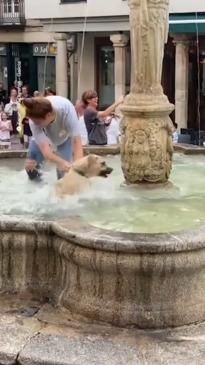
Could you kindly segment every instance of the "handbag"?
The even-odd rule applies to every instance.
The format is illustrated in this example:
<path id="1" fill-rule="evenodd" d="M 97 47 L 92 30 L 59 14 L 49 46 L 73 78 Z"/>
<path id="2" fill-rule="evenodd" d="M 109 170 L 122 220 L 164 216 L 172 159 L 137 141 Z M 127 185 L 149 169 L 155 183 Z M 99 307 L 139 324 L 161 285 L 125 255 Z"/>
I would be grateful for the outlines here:
<path id="1" fill-rule="evenodd" d="M 89 134 L 88 135 L 89 144 L 92 145 L 107 145 L 107 137 L 106 130 L 104 122 L 99 121 L 101 120 L 96 119 L 94 123 L 92 123 L 92 128 Z"/>

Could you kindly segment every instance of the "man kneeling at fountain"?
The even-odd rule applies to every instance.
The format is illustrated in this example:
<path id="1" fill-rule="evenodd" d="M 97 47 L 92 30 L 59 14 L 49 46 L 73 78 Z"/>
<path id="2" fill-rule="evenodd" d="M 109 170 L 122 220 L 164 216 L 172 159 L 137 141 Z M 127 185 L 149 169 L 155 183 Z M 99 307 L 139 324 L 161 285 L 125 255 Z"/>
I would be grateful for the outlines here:
<path id="1" fill-rule="evenodd" d="M 72 159 L 77 160 L 83 156 L 83 151 L 81 141 L 79 123 L 74 106 L 72 104 L 69 100 L 60 96 L 50 96 L 46 97 L 39 97 L 24 99 L 23 103 L 26 108 L 26 115 L 29 119 L 29 122 L 33 137 L 30 143 L 25 167 L 28 175 L 31 180 L 39 180 L 41 177 L 40 168 L 43 161 L 48 160 L 56 164 L 57 170 L 57 175 L 58 179 L 62 177 L 66 171 L 68 172 L 72 164 Z M 56 148 L 56 154 L 54 151 Z"/>

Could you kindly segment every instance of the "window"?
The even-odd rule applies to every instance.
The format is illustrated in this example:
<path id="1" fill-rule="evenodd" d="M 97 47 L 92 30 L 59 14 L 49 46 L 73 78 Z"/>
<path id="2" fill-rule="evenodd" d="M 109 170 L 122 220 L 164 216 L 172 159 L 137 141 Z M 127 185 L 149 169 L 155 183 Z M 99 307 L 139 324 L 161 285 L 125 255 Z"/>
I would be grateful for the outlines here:
<path id="1" fill-rule="evenodd" d="M 107 45 L 98 47 L 98 57 L 97 59 L 99 67 L 98 82 L 98 91 L 100 104 L 103 109 L 105 108 L 114 102 L 114 50 L 112 46 L 105 46 Z"/>
<path id="2" fill-rule="evenodd" d="M 10 14 L 14 14 L 19 13 L 19 4 L 20 0 L 4 0 L 4 15 Z"/>
<path id="3" fill-rule="evenodd" d="M 14 0 L 14 13 L 18 13 L 19 11 L 19 0 Z"/>

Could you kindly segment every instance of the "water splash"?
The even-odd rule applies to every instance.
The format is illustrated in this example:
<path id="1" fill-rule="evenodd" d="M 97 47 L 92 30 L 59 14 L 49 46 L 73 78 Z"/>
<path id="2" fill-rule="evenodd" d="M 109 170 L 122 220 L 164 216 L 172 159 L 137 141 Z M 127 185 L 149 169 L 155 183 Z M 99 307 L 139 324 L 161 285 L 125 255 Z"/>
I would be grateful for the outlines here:
<path id="1" fill-rule="evenodd" d="M 139 190 L 121 186 L 123 179 L 118 155 L 109 159 L 108 163 L 114 168 L 114 172 L 108 179 L 96 178 L 92 179 L 92 189 L 75 196 L 69 196 L 62 200 L 55 197 L 53 189 L 56 179 L 55 167 L 47 166 L 44 175 L 44 184 L 38 184 L 28 181 L 22 162 L 13 160 L 2 160 L 0 170 L 0 191 L 1 197 L 0 214 L 9 216 L 14 215 L 29 218 L 55 220 L 60 218 L 79 215 L 96 226 L 118 231 L 133 232 L 145 232 L 149 233 L 174 231 L 195 226 L 205 220 L 205 212 L 204 208 L 205 192 L 204 186 L 205 176 L 204 156 L 185 156 L 180 154 L 175 156 L 174 164 L 171 179 L 174 185 L 174 189 L 158 189 L 151 190 L 143 189 Z"/>

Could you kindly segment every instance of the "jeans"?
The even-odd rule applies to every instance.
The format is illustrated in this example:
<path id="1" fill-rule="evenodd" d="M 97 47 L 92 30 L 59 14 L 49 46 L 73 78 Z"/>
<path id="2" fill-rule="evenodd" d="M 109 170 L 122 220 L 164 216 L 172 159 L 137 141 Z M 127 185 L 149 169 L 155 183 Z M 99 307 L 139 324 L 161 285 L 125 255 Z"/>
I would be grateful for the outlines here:
<path id="1" fill-rule="evenodd" d="M 32 180 L 39 180 L 41 177 L 40 169 L 42 164 L 44 160 L 44 157 L 34 139 L 32 139 L 29 144 L 29 147 L 27 157 L 28 159 L 36 161 L 37 164 L 35 169 L 32 171 L 27 171 L 28 177 Z M 62 158 L 67 161 L 71 161 L 72 159 L 72 144 L 71 139 L 67 139 L 64 143 L 58 146 L 57 147 L 57 154 Z M 63 177 L 64 173 L 65 172 L 59 171 L 57 168 L 57 178 L 59 179 Z"/>

